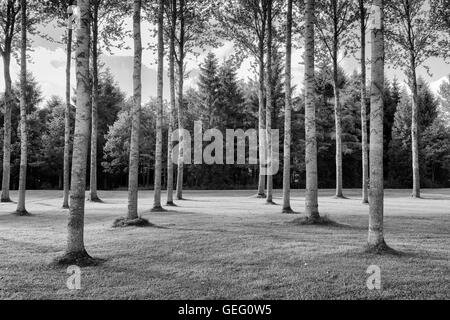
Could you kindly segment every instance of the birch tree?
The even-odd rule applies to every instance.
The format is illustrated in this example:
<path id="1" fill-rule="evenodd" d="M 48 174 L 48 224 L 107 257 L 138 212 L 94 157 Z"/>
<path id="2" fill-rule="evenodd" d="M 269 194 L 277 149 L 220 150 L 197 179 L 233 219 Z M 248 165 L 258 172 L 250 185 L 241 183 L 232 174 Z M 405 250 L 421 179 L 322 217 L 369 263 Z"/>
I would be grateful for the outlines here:
<path id="1" fill-rule="evenodd" d="M 319 38 L 321 42 L 322 52 L 322 57 L 326 60 L 331 62 L 333 75 L 333 80 L 335 104 L 335 129 L 336 151 L 336 198 L 345 198 L 343 192 L 343 183 L 342 160 L 343 153 L 342 138 L 342 107 L 340 99 L 339 80 L 339 53 L 344 52 L 348 47 L 351 35 L 350 31 L 353 26 L 357 16 L 356 3 L 352 0 L 318 0 L 316 21 Z"/>
<path id="2" fill-rule="evenodd" d="M 290 203 L 291 161 L 291 123 L 292 101 L 291 72 L 292 34 L 292 17 L 293 7 L 292 0 L 288 0 L 287 7 L 287 14 L 286 21 L 287 19 L 286 33 L 286 63 L 285 70 L 286 68 L 285 81 L 285 121 L 284 128 L 285 126 L 284 139 L 284 160 L 283 183 L 283 213 L 293 213 Z"/>
<path id="3" fill-rule="evenodd" d="M 76 23 L 76 13 L 73 8 L 74 0 L 44 0 L 42 6 L 45 9 L 43 13 L 49 15 L 49 19 L 57 19 L 58 25 L 67 29 L 64 39 L 66 46 L 66 67 L 65 74 L 66 78 L 65 87 L 65 115 L 63 168 L 63 209 L 69 209 L 70 177 L 70 167 L 71 135 L 72 129 L 70 125 L 71 111 L 71 68 L 72 56 L 73 34 L 73 29 Z M 55 39 L 50 40 L 55 41 Z"/>
<path id="4" fill-rule="evenodd" d="M 432 18 L 431 13 L 425 6 L 427 0 L 400 0 L 386 3 L 387 19 L 388 27 L 387 25 L 386 35 L 389 42 L 387 53 L 392 64 L 403 69 L 405 74 L 409 80 L 409 84 L 412 94 L 412 124 L 411 128 L 413 185 L 412 198 L 421 198 L 420 183 L 419 142 L 420 133 L 419 130 L 419 115 L 418 96 L 417 69 L 425 63 L 428 58 L 438 54 L 439 50 L 440 35 Z"/>
<path id="5" fill-rule="evenodd" d="M 91 125 L 90 170 L 90 183 L 89 200 L 93 202 L 101 202 L 101 201 L 97 193 L 97 147 L 98 125 L 98 100 L 99 96 L 98 89 L 98 45 L 99 11 L 102 0 L 91 0 L 92 12 L 92 40 L 91 44 L 92 50 L 92 90 Z"/>
<path id="6" fill-rule="evenodd" d="M 26 0 L 21 0 L 21 43 L 20 72 L 20 142 L 21 148 L 19 182 L 19 195 L 16 213 L 17 215 L 24 216 L 28 215 L 25 205 L 26 189 L 27 165 L 28 146 L 27 137 L 27 116 L 26 99 L 27 77 L 27 65 L 26 67 L 27 59 L 27 5 Z"/>
<path id="7" fill-rule="evenodd" d="M 383 130 L 384 108 L 384 100 L 383 102 L 385 77 L 384 78 L 385 58 L 384 25 L 384 0 L 374 0 L 372 9 L 373 13 L 372 19 L 374 20 L 371 29 L 372 56 L 371 61 L 371 102 L 370 125 L 371 129 L 370 144 L 370 190 L 369 199 L 370 209 L 369 220 L 368 251 L 380 253 L 384 252 L 387 248 L 384 238 L 383 215 L 384 217 L 384 188 L 383 165 Z"/>
<path id="8" fill-rule="evenodd" d="M 366 42 L 367 20 L 367 11 L 366 7 L 368 2 L 364 0 L 359 0 L 359 11 L 360 33 L 360 47 L 361 45 L 360 54 L 361 76 L 361 124 L 362 164 L 362 200 L 363 204 L 367 204 L 368 202 L 369 167 L 369 158 L 368 160 L 369 152 L 368 139 L 367 116 L 367 105 L 366 64 Z"/>
<path id="9" fill-rule="evenodd" d="M 265 131 L 266 127 L 265 118 L 266 100 L 265 89 L 265 58 L 266 56 L 265 45 L 267 38 L 266 34 L 268 13 L 267 0 L 237 0 L 230 3 L 223 3 L 220 10 L 217 15 L 221 25 L 221 32 L 223 37 L 234 42 L 239 53 L 243 58 L 249 55 L 255 59 L 258 66 L 258 100 L 259 104 L 258 115 L 259 149 L 259 156 L 260 162 L 257 198 L 266 198 L 265 188 L 266 186 L 266 178 L 264 164 L 267 155 L 264 153 L 266 141 Z"/>
<path id="10" fill-rule="evenodd" d="M 91 44 L 92 52 L 92 103 L 91 114 L 92 122 L 91 127 L 90 182 L 89 200 L 93 202 L 102 202 L 98 196 L 97 187 L 97 181 L 98 127 L 98 113 L 99 91 L 98 68 L 100 49 L 100 37 L 104 48 L 108 51 L 112 46 L 123 47 L 123 39 L 126 34 L 123 27 L 123 16 L 126 15 L 129 9 L 129 3 L 124 2 L 117 0 L 91 0 L 92 16 L 92 40 Z"/>
<path id="11" fill-rule="evenodd" d="M 90 22 L 91 18 L 89 0 L 78 0 L 80 16 L 80 24 L 77 30 L 76 68 L 77 90 L 77 102 L 73 154 L 71 190 L 70 212 L 68 226 L 68 238 L 66 251 L 65 255 L 57 259 L 56 263 L 64 265 L 76 265 L 80 267 L 98 263 L 98 261 L 90 257 L 85 248 L 84 243 L 84 225 L 85 203 L 86 174 L 90 127 L 90 83 L 89 68 L 90 46 Z"/>
<path id="12" fill-rule="evenodd" d="M 167 160 L 168 158 L 167 169 L 167 206 L 175 206 L 173 197 L 174 185 L 174 174 L 173 153 L 173 144 L 172 133 L 175 127 L 176 96 L 175 85 L 175 42 L 177 18 L 177 0 L 171 0 L 169 5 L 166 6 L 168 25 L 167 37 L 169 38 L 169 68 L 170 104 L 168 130 L 168 153 Z"/>
<path id="13" fill-rule="evenodd" d="M 66 53 L 66 88 L 65 97 L 66 95 L 65 108 L 65 119 L 64 142 L 64 149 L 63 182 L 63 208 L 69 209 L 70 178 L 70 143 L 71 129 L 70 125 L 71 111 L 71 72 L 72 52 L 73 30 L 71 26 L 67 28 Z M 72 1 L 69 1 L 69 5 L 72 6 Z"/>
<path id="14" fill-rule="evenodd" d="M 0 53 L 3 60 L 3 64 L 5 88 L 4 123 L 3 156 L 2 187 L 0 202 L 11 202 L 10 195 L 10 188 L 11 134 L 11 123 L 12 93 L 12 83 L 10 71 L 11 57 L 15 46 L 20 14 L 20 4 L 19 0 L 9 0 L 0 2 Z"/>
<path id="15" fill-rule="evenodd" d="M 267 11 L 268 15 L 267 28 L 267 42 L 266 46 L 267 50 L 266 81 L 266 92 L 267 96 L 266 115 L 266 137 L 267 159 L 268 157 L 267 165 L 270 167 L 273 160 L 271 138 L 272 121 L 273 103 L 273 68 L 272 70 L 273 62 L 273 17 L 272 13 L 273 7 L 273 0 L 267 0 L 267 5 L 268 7 Z M 269 204 L 273 204 L 273 176 L 271 172 L 268 172 L 267 177 L 267 195 L 266 202 Z"/>
<path id="16" fill-rule="evenodd" d="M 161 204 L 161 192 L 162 160 L 162 128 L 163 106 L 163 82 L 164 60 L 164 0 L 159 0 L 158 4 L 158 59 L 157 92 L 156 128 L 156 139 L 155 162 L 155 173 L 154 196 L 154 205 L 152 211 L 155 212 L 159 212 L 163 211 Z"/>
<path id="17" fill-rule="evenodd" d="M 141 11 L 142 5 L 141 0 L 134 0 L 133 13 L 133 28 L 134 50 L 133 88 L 132 124 L 130 145 L 129 166 L 128 206 L 128 220 L 133 220 L 138 219 L 138 198 L 139 176 L 139 161 L 140 155 L 139 151 L 140 139 L 141 104 L 142 98 L 142 50 L 141 27 Z"/>
<path id="18" fill-rule="evenodd" d="M 181 133 L 184 128 L 183 118 L 184 92 L 185 64 L 187 54 L 198 54 L 197 49 L 207 46 L 213 46 L 217 45 L 217 40 L 215 36 L 215 30 L 209 21 L 215 8 L 215 2 L 211 0 L 197 0 L 193 1 L 179 0 L 177 12 L 178 19 L 176 37 L 177 48 L 175 56 L 175 60 L 177 65 L 178 87 L 177 108 L 178 128 Z M 179 151 L 177 174 L 176 196 L 178 200 L 183 200 L 184 149 L 183 151 L 184 138 L 180 137 L 180 141 L 178 145 Z"/>
<path id="19" fill-rule="evenodd" d="M 316 112 L 314 100 L 315 92 L 315 5 L 315 0 L 307 0 L 305 14 L 305 51 L 304 55 L 305 67 L 304 87 L 305 93 L 305 131 L 306 149 L 305 147 L 306 179 L 305 212 L 311 221 L 318 221 L 320 218 L 318 206 L 318 183 L 317 148 L 316 125 Z"/>

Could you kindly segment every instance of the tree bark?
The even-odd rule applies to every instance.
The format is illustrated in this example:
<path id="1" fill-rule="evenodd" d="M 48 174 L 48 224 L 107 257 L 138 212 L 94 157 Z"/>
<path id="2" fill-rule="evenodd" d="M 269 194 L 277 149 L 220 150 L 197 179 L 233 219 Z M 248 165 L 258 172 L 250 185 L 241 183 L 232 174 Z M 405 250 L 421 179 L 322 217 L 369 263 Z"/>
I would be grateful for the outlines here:
<path id="1" fill-rule="evenodd" d="M 305 126 L 306 152 L 305 160 L 306 166 L 306 182 L 305 211 L 306 215 L 314 221 L 320 218 L 318 207 L 318 179 L 317 156 L 316 120 L 316 113 L 314 100 L 315 92 L 315 39 L 314 24 L 315 0 L 307 0 L 306 4 L 305 33 L 305 51 L 304 55 L 305 59 Z"/>
<path id="2" fill-rule="evenodd" d="M 91 141 L 90 174 L 90 193 L 89 200 L 95 202 L 100 202 L 97 192 L 97 154 L 98 120 L 98 101 L 99 97 L 98 88 L 98 8 L 99 4 L 97 0 L 92 7 L 93 8 L 92 35 L 93 35 L 92 42 L 92 64 L 93 62 L 92 71 L 93 80 L 92 87 L 92 120 Z"/>
<path id="3" fill-rule="evenodd" d="M 283 182 L 283 213 L 293 213 L 290 202 L 290 187 L 291 165 L 291 121 L 292 99 L 291 76 L 291 62 L 292 40 L 292 0 L 288 0 L 287 17 L 286 42 L 286 67 L 285 82 L 285 118 L 284 149 L 284 159 Z"/>
<path id="4" fill-rule="evenodd" d="M 335 112 L 336 148 L 336 198 L 344 198 L 342 186 L 342 181 L 343 177 L 342 170 L 342 111 L 340 101 L 340 93 L 338 81 L 338 74 L 337 51 L 337 42 L 334 49 L 333 64 L 333 78 L 335 102 Z"/>
<path id="5" fill-rule="evenodd" d="M 266 198 L 265 190 L 266 170 L 265 166 L 267 155 L 266 143 L 265 120 L 264 112 L 266 107 L 265 84 L 265 65 L 264 61 L 265 55 L 265 37 L 266 22 L 263 18 L 261 32 L 259 43 L 259 85 L 258 94 L 259 106 L 258 115 L 259 137 L 259 157 L 260 161 L 259 168 L 258 194 L 257 197 L 260 198 Z"/>
<path id="6" fill-rule="evenodd" d="M 11 50 L 10 48 L 6 48 L 3 57 L 4 70 L 5 90 L 5 100 L 4 123 L 3 157 L 2 187 L 1 202 L 11 202 L 10 195 L 10 172 L 11 150 L 11 119 L 12 97 L 12 84 L 10 72 Z"/>
<path id="7" fill-rule="evenodd" d="M 178 103 L 177 107 L 178 119 L 178 128 L 180 131 L 183 130 L 183 118 L 182 112 L 183 100 L 184 78 L 184 39 L 185 27 L 184 8 L 185 0 L 180 0 L 180 35 L 179 44 L 178 75 L 179 79 L 178 88 Z M 180 137 L 180 140 L 183 139 L 183 142 L 179 141 L 179 155 L 177 173 L 177 187 L 176 192 L 178 200 L 183 200 L 183 180 L 184 158 L 184 150 L 182 145 L 185 139 Z"/>
<path id="8" fill-rule="evenodd" d="M 412 101 L 412 123 L 411 127 L 412 149 L 412 160 L 413 182 L 413 187 L 412 198 L 421 198 L 420 174 L 419 153 L 419 117 L 418 94 L 418 90 L 416 70 L 416 60 L 412 51 L 410 54 L 411 84 L 412 94 L 413 98 Z"/>
<path id="9" fill-rule="evenodd" d="M 141 75 L 142 65 L 142 51 L 141 28 L 141 0 L 134 0 L 133 27 L 134 49 L 133 91 L 133 104 L 131 116 L 132 125 L 130 145 L 129 170 L 128 204 L 128 220 L 134 220 L 138 218 L 138 198 L 139 176 L 139 160 L 140 156 L 139 147 L 140 141 L 139 137 L 140 133 L 140 123 L 141 111 L 142 89 Z"/>
<path id="10" fill-rule="evenodd" d="M 360 25 L 361 47 L 361 120 L 362 142 L 362 202 L 367 205 L 368 201 L 369 165 L 368 157 L 369 155 L 368 141 L 367 114 L 367 108 L 366 99 L 367 95 L 366 76 L 366 15 L 366 10 L 364 6 L 364 0 L 359 0 L 360 16 Z"/>
<path id="11" fill-rule="evenodd" d="M 170 98 L 170 111 L 169 115 L 168 136 L 168 163 L 167 172 L 168 176 L 167 181 L 167 206 L 174 206 L 173 194 L 174 184 L 174 164 L 172 160 L 173 156 L 173 149 L 172 134 L 175 126 L 174 122 L 175 118 L 176 103 L 175 82 L 175 35 L 177 15 L 177 0 L 172 0 L 171 28 L 170 32 L 169 57 Z"/>
<path id="12" fill-rule="evenodd" d="M 21 0 L 21 60 L 20 83 L 20 129 L 21 151 L 20 162 L 18 202 L 16 214 L 21 215 L 28 215 L 25 205 L 26 189 L 27 161 L 27 121 L 26 98 L 27 71 L 26 62 L 27 38 L 27 9 L 26 0 Z"/>
<path id="13" fill-rule="evenodd" d="M 67 264 L 80 261 L 91 260 L 85 249 L 84 242 L 84 220 L 86 179 L 87 159 L 90 131 L 90 92 L 89 58 L 90 54 L 90 13 L 89 0 L 78 0 L 78 4 L 81 18 L 79 27 L 77 31 L 76 65 L 77 91 L 77 102 L 73 152 L 72 176 L 71 187 L 70 212 L 68 226 L 68 238 L 66 255 L 60 259 L 60 263 Z"/>
<path id="14" fill-rule="evenodd" d="M 267 203 L 269 204 L 273 203 L 273 176 L 271 170 L 272 162 L 273 160 L 271 131 L 272 127 L 273 96 L 272 79 L 273 81 L 272 58 L 272 50 L 273 52 L 272 43 L 273 34 L 272 29 L 272 0 L 268 0 L 268 10 L 267 33 L 267 68 L 266 91 L 267 95 L 266 118 L 266 143 L 268 172 L 267 175 Z"/>
<path id="15" fill-rule="evenodd" d="M 369 224 L 368 246 L 370 250 L 375 250 L 377 251 L 385 246 L 383 226 L 384 204 L 384 188 L 383 165 L 383 128 L 384 106 L 383 96 L 384 90 L 384 68 L 385 64 L 384 39 L 384 25 L 382 25 L 382 30 L 371 30 L 372 56 L 371 79 L 371 105 L 370 126 L 371 130 L 370 143 L 370 190 L 369 201 L 370 205 Z M 374 5 L 380 6 L 382 14 L 382 22 L 384 18 L 383 5 L 383 0 L 374 0 Z"/>
<path id="16" fill-rule="evenodd" d="M 156 128 L 156 145 L 155 156 L 156 160 L 155 167 L 154 199 L 154 204 L 153 211 L 162 211 L 161 200 L 162 176 L 162 125 L 163 103 L 163 85 L 164 51 L 163 23 L 164 11 L 164 0 L 159 0 L 158 21 L 158 59 L 157 92 Z"/>
<path id="17" fill-rule="evenodd" d="M 70 129 L 71 100 L 71 92 L 70 94 L 71 86 L 71 78 L 70 80 L 71 72 L 72 39 L 73 33 L 72 29 L 68 29 L 67 38 L 66 78 L 66 95 L 65 118 L 64 148 L 64 166 L 63 170 L 64 182 L 64 189 L 63 208 L 68 209 L 69 207 L 70 180 L 70 135 L 71 127 Z"/>

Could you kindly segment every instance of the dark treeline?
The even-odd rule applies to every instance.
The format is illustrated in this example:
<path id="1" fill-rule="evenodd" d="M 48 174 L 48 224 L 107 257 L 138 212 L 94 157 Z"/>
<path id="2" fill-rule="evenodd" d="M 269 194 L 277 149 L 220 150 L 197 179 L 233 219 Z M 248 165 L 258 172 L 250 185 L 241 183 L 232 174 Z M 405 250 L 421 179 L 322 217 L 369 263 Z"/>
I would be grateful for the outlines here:
<path id="1" fill-rule="evenodd" d="M 258 129 L 258 79 L 239 80 L 236 74 L 238 66 L 232 59 L 221 63 L 211 52 L 199 67 L 200 73 L 194 86 L 185 92 L 183 108 L 184 122 L 188 131 L 194 133 L 194 121 L 201 121 L 204 130 L 217 127 L 225 136 L 226 129 Z M 64 101 L 59 97 L 51 97 L 45 104 L 39 86 L 30 73 L 27 89 L 27 101 L 29 129 L 29 170 L 27 182 L 27 189 L 63 189 L 64 121 Z M 103 69 L 99 78 L 99 96 L 98 159 L 98 187 L 106 190 L 127 188 L 131 109 L 132 103 L 120 89 L 108 70 Z M 419 86 L 421 182 L 424 187 L 450 187 L 450 130 L 444 119 L 446 114 L 444 108 L 449 105 L 450 87 L 445 81 L 440 90 L 439 98 L 434 95 L 425 81 L 420 78 Z M 384 144 L 387 151 L 384 158 L 385 186 L 389 188 L 409 188 L 412 182 L 411 161 L 411 95 L 395 80 L 386 82 L 385 97 Z M 341 92 L 343 123 L 343 184 L 345 188 L 359 188 L 362 178 L 360 102 L 360 74 L 348 74 L 340 69 L 339 84 Z M 335 181 L 335 166 L 334 95 L 332 75 L 329 66 L 323 65 L 316 71 L 316 90 L 319 184 L 320 188 L 333 188 Z M 258 183 L 258 165 L 186 165 L 184 172 L 185 187 L 195 189 L 255 189 Z M 154 127 L 156 99 L 143 106 L 141 118 L 140 168 L 139 181 L 141 188 L 152 188 L 154 180 Z M 293 99 L 292 128 L 292 168 L 291 183 L 293 188 L 305 188 L 304 141 L 304 104 L 303 93 L 298 90 Z M 283 61 L 280 54 L 275 56 L 273 84 L 274 94 L 273 128 L 280 129 L 280 154 L 283 153 L 284 84 L 283 73 Z M 14 100 L 12 127 L 11 188 L 17 189 L 20 159 L 19 111 L 19 82 L 13 88 Z M 168 135 L 168 108 L 165 108 L 163 123 L 164 138 Z M 274 178 L 274 187 L 282 188 L 282 169 Z M 163 162 L 167 162 L 167 145 L 163 144 Z M 164 186 L 168 178 L 165 166 L 162 174 Z M 283 160 L 280 155 L 280 169 Z"/>

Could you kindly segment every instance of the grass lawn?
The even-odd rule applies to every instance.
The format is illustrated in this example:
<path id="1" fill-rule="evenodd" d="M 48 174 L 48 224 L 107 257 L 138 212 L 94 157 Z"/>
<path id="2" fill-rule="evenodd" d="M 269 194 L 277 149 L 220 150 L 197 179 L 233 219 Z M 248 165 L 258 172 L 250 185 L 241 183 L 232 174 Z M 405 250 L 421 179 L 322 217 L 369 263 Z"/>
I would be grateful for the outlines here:
<path id="1" fill-rule="evenodd" d="M 320 199 L 320 213 L 344 225 L 339 227 L 298 226 L 291 222 L 299 216 L 281 214 L 281 206 L 265 206 L 265 200 L 255 199 L 251 191 L 226 191 L 186 192 L 186 201 L 178 202 L 179 206 L 170 212 L 154 214 L 150 212 L 153 197 L 151 191 L 140 192 L 140 206 L 142 215 L 158 227 L 115 229 L 111 227 L 114 220 L 126 214 L 127 192 L 99 192 L 104 204 L 86 203 L 85 247 L 92 256 L 106 259 L 104 265 L 82 269 L 82 290 L 75 292 L 66 289 L 67 271 L 49 266 L 53 259 L 63 254 L 66 241 L 67 211 L 60 209 L 62 192 L 53 191 L 30 191 L 27 195 L 27 207 L 33 217 L 18 217 L 11 215 L 16 206 L 12 204 L 0 204 L 0 299 L 450 299 L 450 190 L 424 190 L 424 199 L 418 200 L 410 199 L 408 191 L 387 191 L 385 221 L 387 243 L 403 254 L 396 256 L 379 256 L 363 254 L 362 249 L 367 237 L 368 206 L 361 205 L 359 190 L 347 190 L 348 200 L 332 199 L 333 191 L 322 191 Z M 380 266 L 382 273 L 382 291 L 367 290 L 367 268 L 372 265 Z M 303 191 L 293 191 L 292 207 L 302 213 L 304 206 Z M 277 191 L 275 201 L 281 204 L 281 193 Z M 17 200 L 17 194 L 13 192 L 11 197 Z"/>

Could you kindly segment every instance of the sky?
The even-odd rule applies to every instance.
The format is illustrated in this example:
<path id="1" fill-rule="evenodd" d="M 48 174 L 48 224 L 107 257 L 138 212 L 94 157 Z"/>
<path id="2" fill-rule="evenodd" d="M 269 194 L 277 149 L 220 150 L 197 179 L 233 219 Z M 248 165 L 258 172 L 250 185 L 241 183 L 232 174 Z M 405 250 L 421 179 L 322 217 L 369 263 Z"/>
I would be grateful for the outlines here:
<path id="1" fill-rule="evenodd" d="M 27 66 L 38 81 L 46 101 L 53 95 L 65 97 L 65 71 L 66 57 L 64 45 L 53 42 L 37 37 L 33 37 L 33 51 L 29 53 L 31 60 Z M 111 71 L 116 81 L 128 97 L 132 95 L 133 48 L 133 39 L 129 38 L 125 40 L 128 49 L 112 49 L 112 55 L 106 52 L 100 56 L 102 60 Z M 191 76 L 186 82 L 186 89 L 195 85 L 199 66 L 210 51 L 216 54 L 220 62 L 231 56 L 235 50 L 232 42 L 224 42 L 222 46 L 216 49 L 204 49 L 198 57 L 188 57 L 187 70 Z M 152 50 L 144 49 L 143 56 L 143 102 L 147 101 L 156 95 L 156 55 Z M 437 93 L 440 85 L 450 74 L 450 65 L 445 63 L 442 59 L 433 58 L 424 63 L 430 67 L 431 77 L 424 68 L 419 68 L 418 75 L 423 77 L 429 83 L 433 92 Z M 302 49 L 293 50 L 293 60 L 292 67 L 293 83 L 298 90 L 302 88 L 304 69 L 302 63 Z M 358 63 L 353 57 L 341 57 L 340 64 L 349 75 L 359 69 Z M 144 48 L 155 41 L 152 26 L 144 22 L 142 28 L 142 35 Z M 255 77 L 250 67 L 251 61 L 245 60 L 238 72 L 238 77 L 244 80 Z M 60 39 L 65 31 L 50 23 L 41 30 L 55 39 Z M 396 77 L 406 86 L 403 71 L 387 67 L 386 72 L 388 78 Z M 11 74 L 14 81 L 18 80 L 19 66 L 14 60 L 11 66 Z M 0 62 L 0 92 L 4 91 L 3 64 Z M 74 63 L 72 63 L 72 86 L 75 86 L 75 76 Z M 164 93 L 165 98 L 169 98 L 169 89 L 165 84 Z M 168 84 L 167 71 L 163 83 Z M 128 19 L 126 25 L 129 29 L 131 24 Z M 367 50 L 370 54 L 370 43 Z"/>

